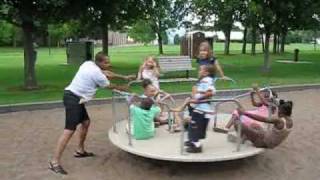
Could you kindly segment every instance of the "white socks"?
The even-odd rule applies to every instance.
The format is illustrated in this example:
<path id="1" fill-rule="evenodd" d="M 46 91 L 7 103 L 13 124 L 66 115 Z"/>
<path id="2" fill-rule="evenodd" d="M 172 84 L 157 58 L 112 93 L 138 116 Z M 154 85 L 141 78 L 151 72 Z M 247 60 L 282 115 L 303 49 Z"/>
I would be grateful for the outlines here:
<path id="1" fill-rule="evenodd" d="M 199 141 L 197 142 L 192 142 L 195 146 L 196 147 L 200 147 L 201 146 L 201 142 Z"/>

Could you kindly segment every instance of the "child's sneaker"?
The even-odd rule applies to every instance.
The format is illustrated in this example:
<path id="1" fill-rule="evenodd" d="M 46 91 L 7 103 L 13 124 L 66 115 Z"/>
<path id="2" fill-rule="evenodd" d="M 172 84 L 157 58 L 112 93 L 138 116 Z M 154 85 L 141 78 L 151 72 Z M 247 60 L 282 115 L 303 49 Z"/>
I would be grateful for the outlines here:
<path id="1" fill-rule="evenodd" d="M 186 150 L 186 152 L 191 153 L 201 153 L 202 151 L 202 146 L 196 147 L 194 144 L 190 143 L 193 145 L 189 146 L 188 147 Z"/>
<path id="2" fill-rule="evenodd" d="M 184 144 L 184 146 L 189 146 L 187 147 L 192 146 L 193 146 L 192 142 L 190 141 L 185 141 Z"/>

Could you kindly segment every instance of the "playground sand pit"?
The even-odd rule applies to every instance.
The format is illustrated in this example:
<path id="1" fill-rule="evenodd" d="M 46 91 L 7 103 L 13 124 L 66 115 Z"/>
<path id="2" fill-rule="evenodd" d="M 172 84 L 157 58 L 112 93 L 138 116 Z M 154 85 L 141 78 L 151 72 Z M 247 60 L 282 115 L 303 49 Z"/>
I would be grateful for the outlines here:
<path id="1" fill-rule="evenodd" d="M 88 106 L 88 110 L 92 123 L 87 142 L 87 149 L 94 152 L 98 156 L 91 158 L 77 159 L 73 157 L 73 153 L 77 146 L 77 138 L 73 137 L 64 154 L 62 162 L 69 175 L 63 176 L 55 174 L 47 169 L 48 161 L 58 138 L 64 127 L 64 109 L 58 109 L 0 114 L 0 170 L 1 180 L 41 180 L 45 179 L 52 180 L 59 179 L 86 180 L 90 179 L 117 180 L 124 179 L 137 180 L 146 179 L 150 180 L 179 179 L 189 180 L 198 179 L 219 179 L 228 180 L 232 179 L 245 180 L 249 179 L 296 180 L 315 180 L 320 178 L 320 120 L 320 90 L 305 90 L 293 92 L 279 93 L 282 98 L 293 100 L 294 104 L 293 116 L 294 122 L 294 127 L 293 131 L 287 140 L 277 148 L 265 152 L 257 156 L 239 160 L 211 163 L 178 163 L 153 160 L 132 155 L 123 151 L 112 145 L 107 136 L 108 129 L 112 126 L 112 116 L 111 105 Z M 249 108 L 249 101 L 245 100 L 244 105 Z M 231 107 L 225 107 L 224 111 L 230 112 Z"/>

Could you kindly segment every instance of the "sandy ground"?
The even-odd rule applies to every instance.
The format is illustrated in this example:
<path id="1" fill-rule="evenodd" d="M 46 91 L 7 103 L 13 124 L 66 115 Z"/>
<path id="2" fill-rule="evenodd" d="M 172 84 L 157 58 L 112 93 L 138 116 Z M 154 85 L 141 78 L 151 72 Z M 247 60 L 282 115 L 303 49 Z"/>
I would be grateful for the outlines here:
<path id="1" fill-rule="evenodd" d="M 64 153 L 63 164 L 69 175 L 65 176 L 56 175 L 47 169 L 47 163 L 64 125 L 64 109 L 58 109 L 0 114 L 0 179 L 4 180 L 71 179 L 77 180 L 100 179 L 113 180 L 122 179 L 139 180 L 146 179 L 150 180 L 179 179 L 189 180 L 198 179 L 235 179 L 239 180 L 258 179 L 283 180 L 287 179 L 296 180 L 315 180 L 320 179 L 320 110 L 319 106 L 320 98 L 320 90 L 308 90 L 286 93 L 281 93 L 281 97 L 293 100 L 295 104 L 293 117 L 294 121 L 294 130 L 287 140 L 280 146 L 257 156 L 241 160 L 216 163 L 176 163 L 152 160 L 135 156 L 122 151 L 112 145 L 107 136 L 107 130 L 112 126 L 111 105 L 92 106 L 88 108 L 92 123 L 87 143 L 88 150 L 95 152 L 97 156 L 93 158 L 81 159 L 74 159 L 72 154 L 76 148 L 77 138 L 74 137 Z"/>

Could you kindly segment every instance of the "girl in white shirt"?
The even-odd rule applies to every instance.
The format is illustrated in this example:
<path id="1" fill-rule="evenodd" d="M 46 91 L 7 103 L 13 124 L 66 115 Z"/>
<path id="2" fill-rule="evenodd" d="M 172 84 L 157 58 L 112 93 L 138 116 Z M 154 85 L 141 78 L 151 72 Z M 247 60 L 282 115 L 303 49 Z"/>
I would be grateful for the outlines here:
<path id="1" fill-rule="evenodd" d="M 148 56 L 144 61 L 142 65 L 140 66 L 138 74 L 138 80 L 150 79 L 152 82 L 153 86 L 154 86 L 159 90 L 160 88 L 159 83 L 160 69 L 158 64 L 155 58 L 151 56 Z"/>

